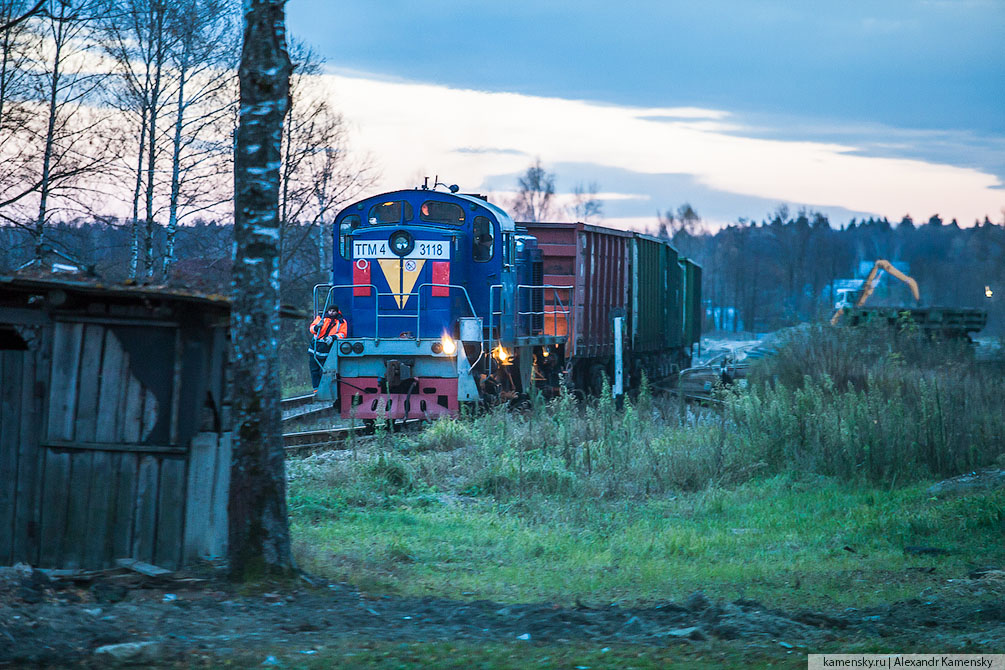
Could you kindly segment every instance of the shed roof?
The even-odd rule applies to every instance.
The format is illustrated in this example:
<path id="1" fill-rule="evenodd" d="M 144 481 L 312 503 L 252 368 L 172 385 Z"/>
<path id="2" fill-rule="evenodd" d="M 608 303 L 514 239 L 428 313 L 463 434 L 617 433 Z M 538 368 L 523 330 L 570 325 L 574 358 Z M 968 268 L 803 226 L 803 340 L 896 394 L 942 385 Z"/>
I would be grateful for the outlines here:
<path id="1" fill-rule="evenodd" d="M 205 294 L 178 288 L 163 286 L 142 286 L 104 283 L 96 280 L 42 278 L 34 277 L 0 276 L 0 290 L 7 289 L 18 292 L 42 291 L 47 292 L 59 290 L 95 297 L 101 299 L 125 300 L 136 299 L 153 299 L 171 302 L 189 303 L 216 310 L 230 312 L 231 302 L 228 297 L 218 294 Z M 307 312 L 284 304 L 279 312 L 283 318 L 304 318 L 308 316 Z"/>

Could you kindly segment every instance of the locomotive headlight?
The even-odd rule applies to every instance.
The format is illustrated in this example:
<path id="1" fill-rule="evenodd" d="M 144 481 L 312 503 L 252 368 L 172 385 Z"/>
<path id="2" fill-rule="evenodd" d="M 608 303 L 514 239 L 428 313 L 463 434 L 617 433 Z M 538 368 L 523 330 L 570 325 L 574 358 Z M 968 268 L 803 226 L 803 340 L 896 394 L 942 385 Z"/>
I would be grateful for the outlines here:
<path id="1" fill-rule="evenodd" d="M 443 345 L 439 342 L 434 342 L 431 346 L 431 351 L 435 354 L 440 354 L 443 350 Z"/>
<path id="2" fill-rule="evenodd" d="M 348 342 L 344 342 L 340 344 L 339 349 L 340 352 L 345 355 L 351 354 L 353 349 L 353 345 Z"/>
<path id="3" fill-rule="evenodd" d="M 510 354 L 500 345 L 495 349 L 494 354 L 500 363 L 506 364 L 510 358 Z"/>
<path id="4" fill-rule="evenodd" d="M 442 347 L 442 351 L 448 355 L 453 355 L 456 351 L 456 346 L 454 342 L 448 335 L 444 334 L 441 339 L 440 343 Z"/>
<path id="5" fill-rule="evenodd" d="M 405 256 L 413 250 L 414 246 L 414 239 L 407 231 L 399 230 L 392 234 L 389 240 L 389 245 L 392 252 L 399 257 Z"/>
<path id="6" fill-rule="evenodd" d="M 364 347 L 363 342 L 357 342 L 352 345 L 352 349 L 354 353 L 359 354 L 363 353 Z"/>

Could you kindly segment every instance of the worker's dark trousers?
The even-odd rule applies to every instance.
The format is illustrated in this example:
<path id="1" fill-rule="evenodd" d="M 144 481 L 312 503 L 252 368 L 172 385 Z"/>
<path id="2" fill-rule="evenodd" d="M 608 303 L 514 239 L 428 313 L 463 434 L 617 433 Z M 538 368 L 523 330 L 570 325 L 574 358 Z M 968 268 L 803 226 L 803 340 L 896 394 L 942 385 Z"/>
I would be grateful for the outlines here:
<path id="1" fill-rule="evenodd" d="M 322 377 L 322 367 L 327 356 L 319 356 L 317 357 L 313 354 L 309 354 L 309 361 L 312 383 L 312 387 L 315 391 L 317 390 Z"/>

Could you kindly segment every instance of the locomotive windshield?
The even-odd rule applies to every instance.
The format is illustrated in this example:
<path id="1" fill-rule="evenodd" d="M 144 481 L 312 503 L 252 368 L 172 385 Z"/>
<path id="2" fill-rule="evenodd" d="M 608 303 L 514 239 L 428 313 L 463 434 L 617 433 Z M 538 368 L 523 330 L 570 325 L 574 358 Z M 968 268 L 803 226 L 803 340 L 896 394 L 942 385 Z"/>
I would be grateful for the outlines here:
<path id="1" fill-rule="evenodd" d="M 371 225 L 377 225 L 398 224 L 413 218 L 414 214 L 412 205 L 406 201 L 391 201 L 377 204 L 370 208 L 367 222 Z M 401 216 L 404 211 L 404 217 Z"/>
<path id="2" fill-rule="evenodd" d="M 342 221 L 339 225 L 339 246 L 340 252 L 343 258 L 348 259 L 350 256 L 348 245 L 348 233 L 360 226 L 360 216 L 353 214 L 344 217 Z"/>
<path id="3" fill-rule="evenodd" d="M 465 220 L 465 214 L 463 208 L 457 204 L 448 202 L 430 200 L 423 203 L 420 208 L 420 219 L 427 222 L 440 223 L 454 225 L 462 225 Z"/>

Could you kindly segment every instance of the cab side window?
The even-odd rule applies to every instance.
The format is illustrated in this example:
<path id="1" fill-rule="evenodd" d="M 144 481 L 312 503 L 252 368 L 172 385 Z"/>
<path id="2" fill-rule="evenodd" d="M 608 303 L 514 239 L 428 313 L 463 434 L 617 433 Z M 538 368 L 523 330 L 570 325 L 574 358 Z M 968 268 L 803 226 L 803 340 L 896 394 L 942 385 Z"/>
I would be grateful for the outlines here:
<path id="1" fill-rule="evenodd" d="M 477 262 L 485 262 L 491 260 L 494 254 L 494 230 L 492 222 L 489 218 L 482 216 L 478 216 L 474 218 L 473 227 L 473 260 Z"/>
<path id="2" fill-rule="evenodd" d="M 339 224 L 339 247 L 340 253 L 343 259 L 350 259 L 351 255 L 350 238 L 348 233 L 360 227 L 360 216 L 353 214 L 344 217 Z"/>

